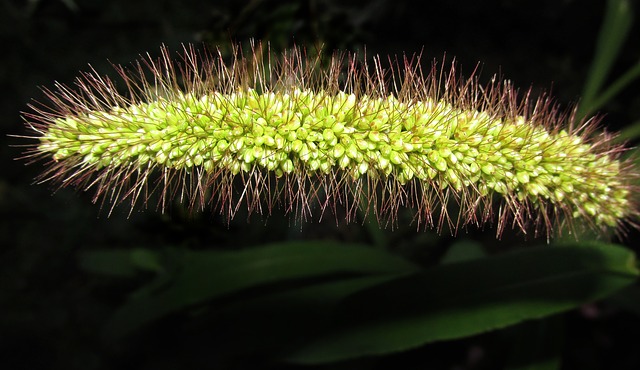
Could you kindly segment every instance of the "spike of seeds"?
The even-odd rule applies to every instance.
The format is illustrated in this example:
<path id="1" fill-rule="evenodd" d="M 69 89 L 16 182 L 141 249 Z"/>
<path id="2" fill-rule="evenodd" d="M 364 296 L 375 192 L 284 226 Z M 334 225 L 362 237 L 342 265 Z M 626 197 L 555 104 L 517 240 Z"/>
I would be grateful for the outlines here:
<path id="1" fill-rule="evenodd" d="M 340 73 L 343 57 L 335 55 L 326 71 L 297 48 L 284 56 L 273 68 L 258 45 L 250 59 L 239 57 L 229 66 L 220 58 L 185 48 L 183 63 L 173 61 L 164 47 L 161 60 L 137 63 L 137 74 L 117 67 L 130 92 L 128 96 L 117 93 L 113 82 L 92 72 L 78 79 L 76 92 L 59 84 L 56 91 L 46 91 L 54 106 L 48 110 L 40 108 L 25 116 L 40 142 L 32 148 L 30 156 L 54 159 L 43 179 L 97 190 L 96 198 L 108 198 L 114 203 L 130 197 L 133 207 L 141 196 L 145 202 L 156 187 L 164 202 L 179 194 L 193 205 L 204 206 L 210 196 L 218 209 L 232 216 L 243 201 L 251 211 L 269 212 L 276 203 L 309 217 L 315 208 L 347 207 L 351 218 L 354 208 L 372 208 L 379 217 L 393 218 L 401 205 L 417 208 L 417 222 L 440 227 L 447 221 L 453 228 L 470 223 L 481 224 L 491 220 L 497 197 L 498 234 L 509 221 L 525 230 L 531 222 L 551 233 L 552 223 L 583 218 L 596 228 L 616 227 L 636 213 L 630 192 L 631 170 L 617 158 L 621 149 L 612 146 L 605 135 L 590 139 L 593 123 L 575 130 L 545 97 L 531 105 L 526 96 L 519 104 L 514 89 L 507 83 L 496 83 L 482 89 L 473 78 L 459 82 L 453 69 L 447 74 L 434 70 L 424 77 L 418 63 L 405 60 L 403 67 L 392 67 L 391 76 L 401 73 L 402 86 L 389 91 L 398 82 L 388 77 L 377 58 L 372 76 L 349 55 L 346 72 Z M 447 207 L 452 200 L 458 204 L 458 212 L 451 215 Z M 144 77 L 149 70 L 153 78 Z"/>

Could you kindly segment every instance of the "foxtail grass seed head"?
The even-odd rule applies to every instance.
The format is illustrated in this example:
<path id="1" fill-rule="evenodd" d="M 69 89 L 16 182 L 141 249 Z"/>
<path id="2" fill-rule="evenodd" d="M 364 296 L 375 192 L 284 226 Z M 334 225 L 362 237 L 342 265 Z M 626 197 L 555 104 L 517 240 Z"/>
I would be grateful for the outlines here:
<path id="1" fill-rule="evenodd" d="M 330 59 L 297 48 L 277 56 L 257 43 L 247 58 L 237 47 L 234 59 L 227 61 L 219 53 L 199 52 L 189 45 L 175 60 L 164 46 L 158 59 L 149 56 L 128 67 L 116 66 L 120 83 L 93 72 L 80 75 L 73 89 L 58 83 L 53 90 L 44 89 L 50 103 L 30 105 L 32 112 L 23 114 L 36 140 L 24 157 L 47 161 L 47 169 L 39 180 L 95 191 L 95 199 L 115 204 L 127 200 L 132 208 L 139 203 L 146 205 L 155 192 L 163 210 L 176 198 L 199 210 L 209 205 L 232 219 L 240 207 L 267 215 L 278 205 L 300 220 L 344 212 L 350 222 L 360 210 L 393 224 L 401 207 L 414 210 L 416 224 L 454 230 L 469 224 L 497 223 L 498 237 L 507 226 L 550 234 L 561 225 L 589 225 L 596 229 L 618 228 L 630 222 L 637 214 L 632 185 L 636 173 L 629 161 L 620 160 L 621 148 L 612 144 L 610 135 L 596 133 L 593 120 L 577 124 L 570 114 L 562 114 L 547 97 L 532 99 L 529 92 L 520 96 L 510 83 L 495 79 L 486 86 L 480 86 L 476 77 L 461 79 L 453 63 L 449 69 L 434 66 L 423 72 L 419 57 L 359 62 L 355 55 L 335 53 Z"/>

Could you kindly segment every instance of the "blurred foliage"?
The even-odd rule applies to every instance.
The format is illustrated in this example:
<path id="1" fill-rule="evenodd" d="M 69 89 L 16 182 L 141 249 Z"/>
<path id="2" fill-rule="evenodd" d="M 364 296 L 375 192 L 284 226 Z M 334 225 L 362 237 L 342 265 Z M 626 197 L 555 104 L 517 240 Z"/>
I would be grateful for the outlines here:
<path id="1" fill-rule="evenodd" d="M 328 50 L 347 49 L 369 55 L 423 52 L 425 60 L 455 57 L 467 74 L 481 61 L 482 79 L 498 71 L 522 88 L 533 87 L 535 94 L 553 86 L 552 94 L 565 106 L 578 99 L 586 86 L 593 83 L 595 96 L 617 89 L 598 104 L 607 130 L 634 129 L 629 125 L 640 120 L 640 85 L 633 74 L 640 59 L 638 9 L 631 1 L 615 0 L 610 3 L 631 5 L 620 16 L 630 21 L 606 21 L 606 0 L 445 1 L 417 2 L 395 0 L 211 1 L 1 0 L 0 5 L 1 83 L 0 216 L 0 367 L 8 369 L 245 369 L 249 368 L 388 369 L 556 369 L 561 362 L 563 369 L 640 369 L 639 340 L 627 335 L 640 329 L 637 285 L 632 285 L 608 301 L 586 304 L 633 280 L 629 249 L 593 246 L 585 249 L 603 258 L 571 257 L 545 259 L 545 249 L 530 247 L 541 242 L 515 233 L 495 242 L 493 230 L 465 230 L 457 238 L 428 231 L 416 231 L 408 214 L 396 230 L 378 230 L 376 223 L 341 225 L 338 217 L 318 223 L 293 224 L 283 215 L 246 222 L 242 215 L 228 225 L 223 217 L 206 212 L 191 215 L 177 203 L 168 214 L 158 214 L 154 208 L 131 215 L 121 206 L 109 219 L 87 194 L 62 189 L 51 196 L 52 188 L 31 184 L 40 167 L 17 162 L 24 139 L 6 136 L 26 134 L 20 114 L 32 99 L 44 99 L 37 86 L 51 86 L 54 80 L 69 84 L 89 63 L 100 73 L 113 73 L 109 63 L 128 63 L 145 52 L 156 53 L 161 42 L 177 50 L 181 43 L 203 43 L 228 53 L 231 40 L 246 43 L 253 38 L 268 41 L 275 51 L 295 44 Z M 341 315 L 377 323 L 376 314 L 389 318 L 383 300 L 401 303 L 420 295 L 414 291 L 395 297 L 393 292 L 420 287 L 414 283 L 398 285 L 395 279 L 418 279 L 425 274 L 457 274 L 433 281 L 430 292 L 451 283 L 461 289 L 484 283 L 482 268 L 523 254 L 538 253 L 538 257 L 496 268 L 492 271 L 507 271 L 515 279 L 537 269 L 519 269 L 529 261 L 542 267 L 582 271 L 600 284 L 572 284 L 556 279 L 556 289 L 566 289 L 571 302 L 547 299 L 568 313 L 488 332 L 489 318 L 504 318 L 502 306 L 480 308 L 461 339 L 429 343 L 420 330 L 418 336 L 399 335 L 400 340 L 416 339 L 397 353 L 334 364 L 296 366 L 277 343 L 298 344 L 298 363 L 302 354 L 319 353 L 308 333 L 341 334 L 342 344 L 361 333 L 353 327 L 327 333 L 323 321 L 349 295 Z M 107 328 L 122 325 L 127 309 L 147 298 L 152 304 L 140 312 L 162 311 L 163 303 L 189 303 L 164 312 L 117 341 L 104 336 Z M 264 256 L 274 249 L 249 247 L 269 243 L 281 246 L 279 263 Z M 237 289 L 215 297 L 211 292 L 233 282 Z M 287 247 L 297 246 L 311 254 L 299 260 Z M 330 246 L 350 243 L 350 258 Z M 472 319 L 447 308 L 448 320 Z M 320 252 L 307 244 L 320 242 L 335 254 Z M 293 268 L 302 261 L 317 270 Z M 194 291 L 179 288 L 185 278 Z M 638 234 L 631 230 L 625 240 L 634 241 Z M 518 321 L 539 316 L 523 314 Z"/>

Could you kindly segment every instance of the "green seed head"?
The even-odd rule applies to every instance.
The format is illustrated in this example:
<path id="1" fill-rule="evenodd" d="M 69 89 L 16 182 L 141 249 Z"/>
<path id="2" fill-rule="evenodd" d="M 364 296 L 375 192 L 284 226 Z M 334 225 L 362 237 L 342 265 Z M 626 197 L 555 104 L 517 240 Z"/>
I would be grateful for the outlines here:
<path id="1" fill-rule="evenodd" d="M 297 49 L 280 57 L 280 63 L 271 67 L 257 46 L 250 60 L 239 57 L 229 66 L 212 54 L 199 54 L 192 47 L 185 48 L 181 63 L 174 62 L 165 48 L 159 60 L 146 60 L 154 76 L 148 79 L 142 67 L 136 76 L 118 67 L 130 94 L 120 94 L 109 79 L 88 73 L 77 80 L 77 91 L 61 86 L 47 93 L 54 105 L 50 111 L 39 110 L 25 118 L 36 132 L 38 142 L 29 153 L 35 157 L 53 159 L 42 179 L 96 189 L 96 198 L 106 198 L 116 203 L 129 198 L 132 207 L 139 201 L 146 202 L 153 190 L 160 192 L 163 202 L 175 194 L 185 195 L 189 204 L 203 207 L 209 200 L 232 217 L 241 203 L 256 211 L 270 209 L 274 202 L 304 217 L 345 206 L 350 211 L 375 208 L 377 216 L 394 219 L 400 206 L 414 208 L 418 222 L 434 226 L 480 224 L 497 219 L 499 234 L 509 223 L 527 232 L 531 225 L 550 234 L 554 225 L 577 219 L 596 228 L 617 227 L 638 213 L 631 192 L 632 168 L 618 158 L 621 149 L 611 145 L 606 135 L 592 136 L 593 123 L 577 130 L 548 100 L 519 102 L 513 88 L 505 82 L 481 88 L 474 78 L 462 81 L 451 71 L 443 87 L 435 70 L 426 76 L 413 64 L 392 68 L 391 73 L 404 76 L 403 85 L 390 84 L 376 59 L 376 74 L 367 75 L 368 68 L 349 57 L 347 72 L 340 73 L 339 55 L 324 69 Z M 450 211 L 450 203 L 456 203 L 457 211 Z"/>

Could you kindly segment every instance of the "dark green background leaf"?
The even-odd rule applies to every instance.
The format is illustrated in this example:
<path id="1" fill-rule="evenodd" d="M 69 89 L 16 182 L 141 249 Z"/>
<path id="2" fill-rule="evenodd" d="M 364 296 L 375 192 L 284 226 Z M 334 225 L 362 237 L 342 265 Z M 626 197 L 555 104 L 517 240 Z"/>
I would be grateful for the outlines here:
<path id="1" fill-rule="evenodd" d="M 352 245 L 335 242 L 291 242 L 235 251 L 188 251 L 181 255 L 182 261 L 173 261 L 177 266 L 178 271 L 166 288 L 147 295 L 138 295 L 123 306 L 115 315 L 109 326 L 108 337 L 118 337 L 138 328 L 142 325 L 177 311 L 251 288 L 301 281 L 305 284 L 322 282 L 327 279 L 348 278 L 366 275 L 382 275 L 414 272 L 418 268 L 408 261 L 385 252 L 360 245 Z"/>
<path id="2" fill-rule="evenodd" d="M 543 317 L 574 308 L 582 304 L 602 298 L 634 282 L 638 274 L 633 253 L 625 248 L 607 244 L 584 243 L 577 246 L 531 248 L 494 257 L 440 266 L 365 290 L 346 299 L 337 321 L 325 337 L 307 344 L 289 356 L 287 360 L 299 363 L 322 363 L 407 350 L 430 342 L 463 337 L 514 324 L 525 320 Z"/>

